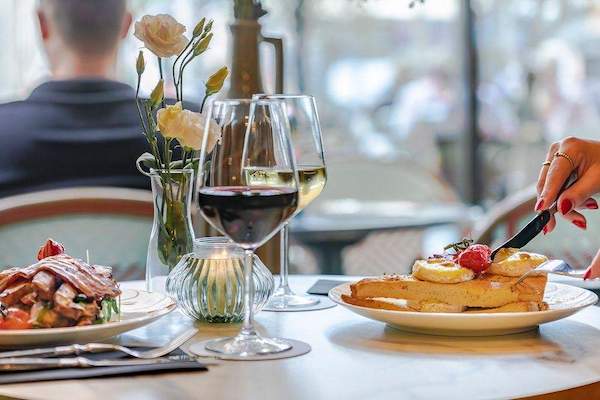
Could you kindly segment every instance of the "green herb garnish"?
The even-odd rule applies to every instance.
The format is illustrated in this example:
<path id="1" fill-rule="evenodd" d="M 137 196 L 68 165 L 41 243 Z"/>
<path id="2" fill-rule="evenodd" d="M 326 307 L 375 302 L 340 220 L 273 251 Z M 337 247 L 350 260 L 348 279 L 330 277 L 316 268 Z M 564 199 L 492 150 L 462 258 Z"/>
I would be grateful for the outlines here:
<path id="1" fill-rule="evenodd" d="M 73 301 L 76 303 L 90 303 L 91 301 L 91 299 L 86 296 L 82 294 L 78 294 L 74 299 Z"/>
<path id="2" fill-rule="evenodd" d="M 459 253 L 465 250 L 471 245 L 475 242 L 471 239 L 470 239 L 465 238 L 460 241 L 455 243 L 452 243 L 444 247 L 444 251 L 452 249 L 457 253 Z"/>
<path id="3" fill-rule="evenodd" d="M 103 323 L 110 322 L 114 314 L 115 315 L 120 315 L 120 310 L 117 301 L 117 299 L 113 298 L 107 298 L 102 300 L 100 313 L 98 319 L 93 323 Z"/>

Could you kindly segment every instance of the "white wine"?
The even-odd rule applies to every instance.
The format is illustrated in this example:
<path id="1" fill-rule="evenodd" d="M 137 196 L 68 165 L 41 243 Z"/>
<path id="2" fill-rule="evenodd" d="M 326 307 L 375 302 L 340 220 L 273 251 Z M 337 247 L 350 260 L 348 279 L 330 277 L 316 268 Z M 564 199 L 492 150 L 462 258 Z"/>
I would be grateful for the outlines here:
<path id="1" fill-rule="evenodd" d="M 299 209 L 302 210 L 316 198 L 320 195 L 325 185 L 327 177 L 325 166 L 314 166 L 312 167 L 300 167 L 298 171 L 299 179 Z"/>
<path id="2" fill-rule="evenodd" d="M 324 166 L 302 166 L 298 168 L 299 186 L 299 202 L 297 210 L 299 212 L 314 200 L 320 194 L 326 183 L 326 170 Z M 267 169 L 258 167 L 245 168 L 246 183 L 250 186 L 264 185 L 269 186 L 282 186 L 286 187 L 293 186 L 292 172 L 288 170 Z"/>

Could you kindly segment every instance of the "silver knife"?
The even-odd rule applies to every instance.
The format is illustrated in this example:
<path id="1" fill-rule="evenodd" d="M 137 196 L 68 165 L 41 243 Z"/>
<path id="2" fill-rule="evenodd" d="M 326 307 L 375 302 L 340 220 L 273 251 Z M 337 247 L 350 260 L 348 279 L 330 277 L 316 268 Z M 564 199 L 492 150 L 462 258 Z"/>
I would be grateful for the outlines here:
<path id="1" fill-rule="evenodd" d="M 199 362 L 196 357 L 179 355 L 179 356 L 157 358 L 151 359 L 126 359 L 104 360 L 94 360 L 89 358 L 83 357 L 55 358 L 30 358 L 24 357 L 0 359 L 0 371 L 23 370 L 43 369 L 52 368 L 78 368 L 101 367 L 129 366 L 150 365 L 174 363 L 184 361 L 194 361 Z"/>

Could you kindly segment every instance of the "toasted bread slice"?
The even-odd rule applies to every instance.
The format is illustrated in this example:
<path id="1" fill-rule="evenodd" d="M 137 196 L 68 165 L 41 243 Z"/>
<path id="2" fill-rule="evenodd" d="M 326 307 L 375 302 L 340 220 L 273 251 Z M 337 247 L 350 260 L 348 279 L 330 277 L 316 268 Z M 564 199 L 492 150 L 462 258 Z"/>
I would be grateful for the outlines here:
<path id="1" fill-rule="evenodd" d="M 542 303 L 547 277 L 543 276 L 528 277 L 518 285 L 513 285 L 518 278 L 487 274 L 471 281 L 451 284 L 436 283 L 419 280 L 409 275 L 398 275 L 364 279 L 351 285 L 352 297 L 356 299 L 381 298 L 392 298 L 439 303 L 468 307 L 476 307 L 491 308 L 500 307 L 510 303 L 525 302 Z"/>
<path id="2" fill-rule="evenodd" d="M 539 303 L 533 302 L 517 302 L 515 303 L 510 303 L 500 307 L 494 308 L 470 308 L 465 311 L 467 313 L 502 313 L 527 312 L 544 311 L 548 309 L 547 303 L 543 302 Z"/>
<path id="3" fill-rule="evenodd" d="M 490 308 L 468 308 L 440 303 L 418 302 L 396 299 L 398 302 L 386 301 L 376 298 L 369 298 L 365 299 L 355 298 L 346 295 L 342 295 L 342 299 L 346 303 L 369 308 L 399 311 L 424 312 L 437 313 L 489 313 L 506 313 L 543 311 L 548 309 L 548 305 L 544 302 L 540 303 L 530 302 L 520 302 L 510 303 L 500 307 Z"/>
<path id="4" fill-rule="evenodd" d="M 464 311 L 467 307 L 446 304 L 442 303 L 423 302 L 399 299 L 368 298 L 366 299 L 355 298 L 342 294 L 343 301 L 347 303 L 363 307 L 399 311 L 413 311 L 443 313 L 459 313 Z"/>

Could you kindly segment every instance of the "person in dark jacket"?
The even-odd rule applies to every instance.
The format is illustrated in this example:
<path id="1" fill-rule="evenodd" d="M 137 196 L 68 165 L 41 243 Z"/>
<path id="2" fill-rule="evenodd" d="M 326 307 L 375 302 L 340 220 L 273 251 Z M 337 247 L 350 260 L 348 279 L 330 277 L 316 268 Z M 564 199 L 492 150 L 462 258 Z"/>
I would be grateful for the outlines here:
<path id="1" fill-rule="evenodd" d="M 149 188 L 148 178 L 137 172 L 135 161 L 148 147 L 140 128 L 135 102 L 135 91 L 131 86 L 114 80 L 113 76 L 120 40 L 125 37 L 131 24 L 131 16 L 126 9 L 126 0 L 40 0 L 38 15 L 40 31 L 52 74 L 51 80 L 40 85 L 24 100 L 0 105 L 0 196 L 64 187 L 83 186 L 114 186 L 138 188 Z"/>

